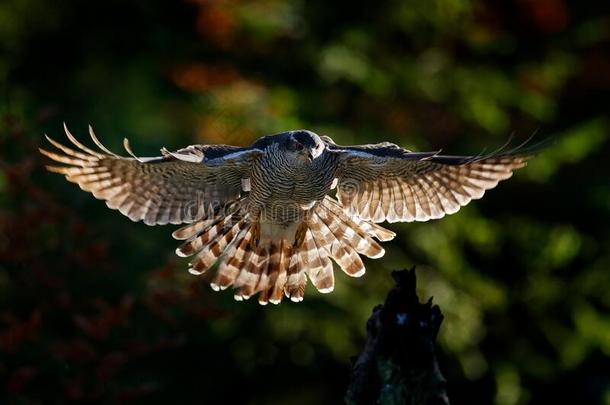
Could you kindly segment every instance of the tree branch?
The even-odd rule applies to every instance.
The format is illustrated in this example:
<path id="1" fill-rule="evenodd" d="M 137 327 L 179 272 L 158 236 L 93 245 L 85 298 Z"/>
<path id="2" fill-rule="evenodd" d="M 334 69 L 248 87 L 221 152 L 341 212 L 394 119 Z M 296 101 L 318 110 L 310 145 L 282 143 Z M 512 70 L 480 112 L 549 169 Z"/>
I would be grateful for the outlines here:
<path id="1" fill-rule="evenodd" d="M 446 382 L 440 371 L 435 353 L 435 342 L 443 317 L 438 305 L 432 305 L 432 297 L 424 304 L 420 304 L 416 292 L 416 283 L 415 268 L 408 270 L 396 271 L 392 273 L 396 285 L 388 294 L 384 304 L 376 306 L 367 323 L 367 340 L 363 352 L 355 359 L 351 380 L 345 399 L 347 404 L 383 404 L 448 405 L 449 401 L 445 390 Z"/>

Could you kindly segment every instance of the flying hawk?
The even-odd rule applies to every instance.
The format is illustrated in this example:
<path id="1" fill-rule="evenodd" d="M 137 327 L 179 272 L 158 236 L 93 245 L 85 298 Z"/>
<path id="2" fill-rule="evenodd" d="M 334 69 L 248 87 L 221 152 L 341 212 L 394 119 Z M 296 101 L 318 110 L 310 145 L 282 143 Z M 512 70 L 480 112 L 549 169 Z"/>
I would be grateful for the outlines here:
<path id="1" fill-rule="evenodd" d="M 103 146 L 89 126 L 89 133 L 99 152 L 81 144 L 64 126 L 66 135 L 76 148 L 72 149 L 46 137 L 58 151 L 39 150 L 43 154 L 64 166 L 46 166 L 50 171 L 59 173 L 134 221 L 142 221 L 148 225 L 187 224 L 173 233 L 174 238 L 184 241 L 175 252 L 180 256 L 193 256 L 189 270 L 192 274 L 201 275 L 207 272 L 211 286 L 215 291 L 233 287 L 235 300 L 245 300 L 258 293 L 258 303 L 279 303 L 285 295 L 295 302 L 302 301 L 307 277 L 322 294 L 334 289 L 333 260 L 349 276 L 358 277 L 364 275 L 365 269 L 360 254 L 374 259 L 383 256 L 384 250 L 377 241 L 390 241 L 396 234 L 376 224 L 384 221 L 393 222 L 426 221 L 454 213 L 473 199 L 481 198 L 485 192 L 511 176 L 513 171 L 524 166 L 533 153 L 523 147 L 482 156 L 447 156 L 434 152 L 411 152 L 389 142 L 355 146 L 338 146 L 331 138 L 306 130 L 296 130 L 263 137 L 248 147 L 221 145 L 194 145 L 172 152 L 162 148 L 160 157 L 136 157 L 125 138 L 124 145 L 129 157 L 119 156 Z M 336 197 L 329 195 L 336 188 Z"/>

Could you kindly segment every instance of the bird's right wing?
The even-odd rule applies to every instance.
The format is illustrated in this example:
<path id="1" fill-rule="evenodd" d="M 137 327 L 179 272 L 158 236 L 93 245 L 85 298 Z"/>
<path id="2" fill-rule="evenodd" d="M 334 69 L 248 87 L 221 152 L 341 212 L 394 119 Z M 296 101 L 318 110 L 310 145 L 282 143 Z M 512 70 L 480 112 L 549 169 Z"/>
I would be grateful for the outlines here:
<path id="1" fill-rule="evenodd" d="M 100 148 L 99 152 L 82 145 L 65 129 L 68 139 L 76 146 L 77 150 L 69 148 L 47 137 L 48 141 L 57 148 L 59 152 L 51 152 L 40 148 L 41 153 L 65 166 L 47 166 L 48 170 L 65 175 L 68 181 L 78 184 L 80 188 L 93 194 L 96 198 L 105 200 L 109 208 L 116 209 L 134 221 L 142 220 L 148 225 L 154 225 L 190 223 L 202 217 L 212 209 L 222 208 L 227 203 L 239 198 L 243 179 L 247 178 L 253 162 L 262 152 L 255 148 L 241 148 L 224 145 L 192 146 L 172 153 L 162 148 L 162 157 L 136 158 L 125 139 L 124 146 L 131 157 L 122 157 L 111 152 L 100 143 L 90 127 L 90 135 L 95 144 Z"/>

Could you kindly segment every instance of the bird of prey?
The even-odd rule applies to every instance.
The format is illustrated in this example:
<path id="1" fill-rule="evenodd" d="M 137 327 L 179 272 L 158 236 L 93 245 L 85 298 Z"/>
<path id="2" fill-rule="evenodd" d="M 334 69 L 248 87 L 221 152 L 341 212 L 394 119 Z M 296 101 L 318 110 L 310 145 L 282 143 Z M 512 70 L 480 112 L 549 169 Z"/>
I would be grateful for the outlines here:
<path id="1" fill-rule="evenodd" d="M 457 212 L 460 208 L 511 176 L 513 171 L 524 166 L 533 153 L 524 147 L 477 156 L 448 156 L 435 152 L 412 152 L 388 142 L 354 146 L 338 146 L 329 136 L 320 136 L 310 130 L 297 130 L 261 137 L 249 147 L 222 145 L 193 145 L 171 152 L 163 148 L 159 157 L 136 157 L 125 138 L 124 145 L 129 157 L 118 156 L 102 145 L 89 126 L 90 137 L 100 150 L 93 150 L 79 142 L 64 125 L 66 136 L 76 148 L 69 148 L 47 137 L 57 151 L 39 150 L 45 155 L 63 166 L 47 166 L 48 170 L 61 174 L 134 221 L 142 221 L 148 225 L 186 224 L 173 233 L 173 237 L 184 242 L 175 251 L 180 256 L 194 256 L 188 268 L 193 275 L 205 275 L 214 291 L 233 287 L 235 300 L 247 299 L 258 293 L 259 304 L 279 303 L 284 295 L 297 303 L 302 300 L 307 279 L 323 294 L 334 289 L 333 261 L 349 276 L 360 277 L 366 270 L 360 255 L 377 259 L 385 254 L 378 241 L 390 241 L 396 234 L 376 224 L 386 221 L 391 222 L 427 221 Z"/>

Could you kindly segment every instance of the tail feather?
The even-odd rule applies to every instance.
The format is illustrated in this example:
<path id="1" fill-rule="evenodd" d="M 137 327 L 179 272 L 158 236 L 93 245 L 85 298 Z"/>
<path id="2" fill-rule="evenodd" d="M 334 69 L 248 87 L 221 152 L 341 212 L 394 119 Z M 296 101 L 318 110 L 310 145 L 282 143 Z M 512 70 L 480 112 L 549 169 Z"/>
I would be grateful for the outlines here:
<path id="1" fill-rule="evenodd" d="M 385 254 L 385 250 L 365 232 L 362 229 L 359 225 L 346 215 L 344 211 L 335 207 L 328 203 L 322 203 L 317 213 L 318 217 L 325 223 L 337 239 L 341 240 L 350 245 L 359 253 L 371 258 L 377 258 L 381 257 Z"/>
<path id="2" fill-rule="evenodd" d="M 234 284 L 238 276 L 243 265 L 244 259 L 248 252 L 246 247 L 250 244 L 251 235 L 249 227 L 244 227 L 227 248 L 220 260 L 220 263 L 210 285 L 216 291 L 225 289 Z"/>
<path id="3" fill-rule="evenodd" d="M 283 296 L 283 292 L 287 279 L 287 272 L 290 261 L 292 250 L 291 244 L 284 240 L 280 240 L 279 244 L 272 244 L 272 255 L 270 256 L 270 260 L 268 270 L 270 277 L 268 285 L 269 303 L 278 304 L 281 302 Z"/>
<path id="4" fill-rule="evenodd" d="M 339 242 L 335 241 L 331 247 L 331 256 L 344 272 L 351 277 L 361 277 L 365 272 L 365 267 L 358 253 L 351 247 L 347 245 L 341 245 Z"/>
<path id="5" fill-rule="evenodd" d="M 264 263 L 260 270 L 257 284 L 254 292 L 259 294 L 258 302 L 262 305 L 267 305 L 269 297 L 268 291 L 268 287 L 272 274 L 269 273 L 269 267 L 270 261 L 271 251 L 265 247 L 263 248 L 258 248 L 262 251 L 265 258 Z"/>
<path id="6" fill-rule="evenodd" d="M 285 295 L 293 302 L 299 302 L 303 300 L 307 278 L 305 272 L 306 269 L 303 262 L 301 252 L 293 252 L 290 261 L 287 273 L 287 278 L 284 290 Z"/>
<path id="7" fill-rule="evenodd" d="M 287 274 L 292 252 L 292 244 L 283 239 L 269 241 L 267 246 L 262 247 L 268 254 L 267 265 L 261 275 L 256 290 L 260 291 L 259 298 L 259 304 L 266 305 L 269 301 L 273 304 L 279 304 L 283 298 L 284 290 L 287 280 Z"/>
<path id="8" fill-rule="evenodd" d="M 284 288 L 284 294 L 294 302 L 301 302 L 303 299 L 307 278 L 308 276 L 315 288 L 322 293 L 328 293 L 332 291 L 334 287 L 334 277 L 332 267 L 332 263 L 325 248 L 318 244 L 315 239 L 312 232 L 308 229 L 302 244 L 298 250 L 293 252 L 287 274 L 287 279 Z"/>
<path id="9" fill-rule="evenodd" d="M 225 274 L 230 274 L 233 278 L 233 272 L 237 273 L 233 282 L 233 286 L 235 289 L 234 298 L 239 301 L 249 298 L 252 294 L 248 295 L 246 293 L 245 285 L 249 283 L 250 273 L 246 269 L 250 267 L 253 260 L 258 260 L 258 257 L 254 254 L 253 250 L 249 249 L 252 233 L 249 231 L 244 239 L 240 243 L 236 255 L 227 261 L 227 270 L 231 272 Z"/>
<path id="10" fill-rule="evenodd" d="M 359 228 L 366 234 L 376 238 L 380 241 L 388 241 L 393 239 L 396 235 L 395 233 L 375 223 L 360 219 L 357 217 L 351 217 L 351 219 L 356 225 Z M 327 196 L 323 201 L 323 207 L 329 209 L 334 212 L 347 216 L 344 211 L 343 207 L 341 207 L 337 201 L 332 198 Z"/>
<path id="11" fill-rule="evenodd" d="M 324 247 L 328 251 L 330 251 L 330 247 L 335 239 L 335 237 L 331 231 L 323 222 L 314 211 L 310 216 L 308 221 L 308 225 L 309 231 L 313 234 L 313 238 L 317 241 L 320 246 Z"/>
<path id="12" fill-rule="evenodd" d="M 259 268 L 257 265 L 256 269 L 259 276 L 254 291 L 254 293 L 260 293 L 258 299 L 258 303 L 262 305 L 267 305 L 269 298 L 269 293 L 267 290 L 269 283 L 270 274 L 269 273 L 269 264 L 271 253 L 269 247 L 261 247 L 259 246 L 258 250 L 260 251 L 259 256 L 264 258 Z"/>
<path id="13" fill-rule="evenodd" d="M 266 271 L 266 267 L 268 262 L 268 253 L 266 250 L 259 248 L 251 248 L 248 258 L 235 283 L 236 291 L 234 296 L 236 300 L 241 300 L 248 299 L 258 291 L 257 289 L 262 273 Z"/>
<path id="14" fill-rule="evenodd" d="M 351 241 L 344 239 L 344 230 L 332 230 L 331 226 L 335 227 L 336 223 L 329 220 L 330 226 L 320 217 L 323 217 L 314 211 L 314 223 L 318 222 L 320 231 L 319 235 L 326 241 L 332 236 L 331 243 L 323 246 L 329 251 L 330 255 L 345 273 L 354 277 L 359 277 L 365 273 L 365 267 L 357 251 L 351 245 Z"/>
<path id="15" fill-rule="evenodd" d="M 205 273 L 219 258 L 225 249 L 248 224 L 245 219 L 242 219 L 232 225 L 230 221 L 224 222 L 222 230 L 217 232 L 218 237 L 208 243 L 197 255 L 192 262 L 192 266 L 191 273 L 199 275 Z"/>
<path id="16" fill-rule="evenodd" d="M 307 270 L 307 274 L 313 284 L 320 293 L 329 293 L 333 291 L 334 287 L 334 274 L 331 260 L 330 259 L 328 250 L 323 246 L 317 242 L 311 230 L 308 230 L 308 238 L 311 242 L 307 247 L 307 254 L 312 255 L 312 251 L 317 254 L 317 261 L 319 261 L 319 265 L 315 267 L 309 267 Z"/>
<path id="17" fill-rule="evenodd" d="M 233 216 L 229 215 L 225 217 L 219 217 L 212 220 L 200 231 L 190 237 L 181 245 L 176 250 L 176 255 L 183 257 L 187 257 L 192 255 L 201 250 L 216 238 L 222 236 L 224 230 L 232 220 Z"/>
<path id="18" fill-rule="evenodd" d="M 188 225 L 180 228 L 172 233 L 172 238 L 179 240 L 186 240 L 190 239 L 210 226 L 218 218 L 212 217 Z"/>

